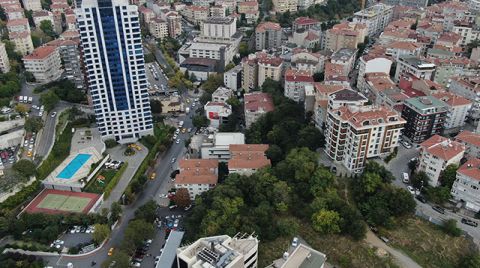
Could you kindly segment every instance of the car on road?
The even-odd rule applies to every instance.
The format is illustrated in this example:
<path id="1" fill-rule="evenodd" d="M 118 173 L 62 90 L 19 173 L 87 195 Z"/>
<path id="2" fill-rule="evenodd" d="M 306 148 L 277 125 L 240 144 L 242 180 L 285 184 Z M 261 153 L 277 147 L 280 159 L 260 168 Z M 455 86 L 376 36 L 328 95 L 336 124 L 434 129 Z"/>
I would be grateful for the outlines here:
<path id="1" fill-rule="evenodd" d="M 179 219 L 176 219 L 174 222 L 173 227 L 176 228 L 177 228 L 179 223 Z"/>
<path id="2" fill-rule="evenodd" d="M 445 212 L 444 208 L 441 207 L 437 205 L 433 205 L 435 206 L 432 206 L 432 209 L 442 214 L 445 214 Z"/>
<path id="3" fill-rule="evenodd" d="M 407 190 L 413 195 L 415 195 L 415 191 L 413 187 L 411 186 L 407 186 Z"/>
<path id="4" fill-rule="evenodd" d="M 55 112 L 54 111 L 51 115 L 52 119 L 53 118 L 55 117 L 57 113 Z"/>
<path id="5" fill-rule="evenodd" d="M 171 163 L 175 163 L 176 162 L 176 158 L 175 157 L 171 159 Z"/>
<path id="6" fill-rule="evenodd" d="M 168 208 L 171 210 L 172 210 L 178 207 L 176 206 L 178 205 L 173 205 Z"/>
<path id="7" fill-rule="evenodd" d="M 380 236 L 380 238 L 384 243 L 388 243 L 389 241 L 389 239 L 383 236 Z"/>
<path id="8" fill-rule="evenodd" d="M 407 141 L 402 141 L 402 145 L 406 148 L 408 149 L 412 148 L 412 145 Z"/>
<path id="9" fill-rule="evenodd" d="M 422 195 L 417 195 L 415 198 L 420 201 L 420 202 L 425 203 L 427 202 L 426 198 Z"/>
<path id="10" fill-rule="evenodd" d="M 297 247 L 298 245 L 298 238 L 296 237 L 294 237 L 291 244 L 292 247 Z"/>
<path id="11" fill-rule="evenodd" d="M 150 176 L 150 180 L 154 180 L 156 176 L 156 174 L 157 173 L 153 172 L 152 173 Z"/>
<path id="12" fill-rule="evenodd" d="M 408 173 L 404 173 L 406 172 L 402 173 L 402 179 L 403 183 L 404 183 L 408 184 L 409 182 L 409 177 Z"/>
<path id="13" fill-rule="evenodd" d="M 192 132 L 192 128 L 188 128 L 187 131 L 189 133 L 191 133 Z"/>
<path id="14" fill-rule="evenodd" d="M 107 254 L 108 256 L 112 256 L 113 254 L 114 248 L 112 248 L 114 247 L 110 248 Z"/>
<path id="15" fill-rule="evenodd" d="M 462 218 L 461 221 L 464 224 L 469 225 L 475 227 L 479 226 L 478 225 L 478 223 L 472 220 L 466 218 Z"/>
<path id="16" fill-rule="evenodd" d="M 178 144 L 180 143 L 180 139 L 177 139 L 175 143 Z"/>

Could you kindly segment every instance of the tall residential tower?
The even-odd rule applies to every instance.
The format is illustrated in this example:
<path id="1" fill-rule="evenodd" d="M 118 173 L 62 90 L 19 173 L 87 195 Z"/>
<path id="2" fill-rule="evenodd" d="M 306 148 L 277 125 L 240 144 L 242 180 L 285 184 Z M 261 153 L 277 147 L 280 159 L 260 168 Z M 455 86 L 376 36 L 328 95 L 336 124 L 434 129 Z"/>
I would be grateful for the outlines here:
<path id="1" fill-rule="evenodd" d="M 137 6 L 129 4 L 127 0 L 83 0 L 80 8 L 76 8 L 77 21 L 81 39 L 90 93 L 98 127 L 103 139 L 113 138 L 121 143 L 132 142 L 145 135 L 153 134 L 153 125 L 147 89 L 147 82 Z"/>

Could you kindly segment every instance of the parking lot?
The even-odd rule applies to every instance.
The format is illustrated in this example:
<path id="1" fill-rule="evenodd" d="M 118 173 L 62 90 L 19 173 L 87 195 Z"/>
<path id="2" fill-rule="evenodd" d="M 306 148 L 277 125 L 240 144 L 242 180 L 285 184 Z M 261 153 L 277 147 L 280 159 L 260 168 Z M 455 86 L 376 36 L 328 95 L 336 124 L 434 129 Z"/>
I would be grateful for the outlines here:
<path id="1" fill-rule="evenodd" d="M 5 149 L 0 149 L 0 152 L 1 166 L 9 166 L 13 164 L 17 161 L 17 159 L 16 155 L 18 150 L 18 146 L 11 146 L 13 147 L 3 148 Z"/>

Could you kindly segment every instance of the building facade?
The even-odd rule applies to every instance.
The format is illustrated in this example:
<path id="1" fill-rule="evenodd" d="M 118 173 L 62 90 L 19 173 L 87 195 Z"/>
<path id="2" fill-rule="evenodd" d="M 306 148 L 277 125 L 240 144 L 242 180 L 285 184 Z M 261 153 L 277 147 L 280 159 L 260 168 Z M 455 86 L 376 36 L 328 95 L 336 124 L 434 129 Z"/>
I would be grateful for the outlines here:
<path id="1" fill-rule="evenodd" d="M 163 39 L 168 36 L 169 36 L 168 29 L 168 22 L 160 18 L 154 18 L 152 19 L 151 19 L 148 25 L 149 25 L 149 31 L 152 36 L 158 39 Z"/>
<path id="2" fill-rule="evenodd" d="M 264 22 L 259 24 L 256 28 L 255 33 L 255 42 L 256 50 L 259 51 L 266 49 L 279 48 L 282 44 L 282 30 L 280 24 L 271 22 Z"/>
<path id="3" fill-rule="evenodd" d="M 147 82 L 137 6 L 131 5 L 125 0 L 83 0 L 80 8 L 76 9 L 77 18 L 88 78 L 89 90 L 91 95 L 98 128 L 104 139 L 113 138 L 119 142 L 124 143 L 134 142 L 143 136 L 153 134 L 153 125 L 147 89 Z"/>
<path id="4" fill-rule="evenodd" d="M 253 92 L 244 95 L 244 104 L 245 122 L 247 129 L 263 115 L 274 110 L 274 106 L 273 101 L 271 97 L 268 93 L 258 92 Z"/>
<path id="5" fill-rule="evenodd" d="M 5 48 L 5 44 L 2 42 L 0 42 L 0 72 L 4 73 L 8 73 L 9 72 L 11 67 L 10 64 L 8 56 Z"/>
<path id="6" fill-rule="evenodd" d="M 368 36 L 374 36 L 381 33 L 388 24 L 392 21 L 393 15 L 393 6 L 391 6 L 380 3 L 369 7 L 363 10 L 356 12 L 353 17 L 353 22 L 364 23 L 367 27 L 368 32 Z"/>
<path id="7" fill-rule="evenodd" d="M 302 70 L 289 69 L 285 71 L 284 88 L 284 93 L 285 97 L 289 98 L 297 102 L 303 102 L 305 99 L 305 86 L 309 85 L 313 85 L 314 81 L 312 74 L 308 71 Z"/>
<path id="8" fill-rule="evenodd" d="M 453 199 L 457 201 L 464 202 L 464 207 L 475 212 L 480 211 L 480 186 L 479 188 L 480 180 L 480 159 L 475 158 L 469 160 L 461 166 L 457 171 L 456 175 L 456 179 L 452 186 L 451 193 Z"/>
<path id="9" fill-rule="evenodd" d="M 423 79 L 432 80 L 436 65 L 420 58 L 415 56 L 410 56 L 406 55 L 404 56 L 400 56 L 397 62 L 396 72 L 394 78 L 395 82 L 399 82 L 401 78 L 407 78 L 413 76 L 419 79 Z"/>
<path id="10" fill-rule="evenodd" d="M 218 182 L 218 160 L 210 159 L 180 159 L 179 162 L 179 172 L 175 178 L 175 189 L 183 188 L 187 188 L 191 200 L 195 200 L 195 197 L 215 187 Z"/>
<path id="11" fill-rule="evenodd" d="M 46 83 L 54 81 L 60 78 L 63 72 L 61 59 L 58 51 L 56 47 L 48 46 L 44 46 L 36 49 L 30 54 L 23 57 L 23 61 L 26 71 L 32 73 L 35 78 L 36 82 L 41 83 Z"/>

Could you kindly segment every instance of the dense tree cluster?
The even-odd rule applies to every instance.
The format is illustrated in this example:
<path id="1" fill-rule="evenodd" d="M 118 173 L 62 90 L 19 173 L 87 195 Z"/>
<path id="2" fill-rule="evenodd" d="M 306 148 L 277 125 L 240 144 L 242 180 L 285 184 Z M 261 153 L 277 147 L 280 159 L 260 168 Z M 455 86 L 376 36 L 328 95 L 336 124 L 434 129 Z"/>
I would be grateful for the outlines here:
<path id="1" fill-rule="evenodd" d="M 18 253 L 6 253 L 0 255 L 0 267 L 7 268 L 41 268 L 45 267 L 44 265 L 44 261 L 39 257 L 38 257 L 31 255 L 26 255 Z"/>
<path id="2" fill-rule="evenodd" d="M 382 166 L 375 162 L 369 162 L 366 167 L 364 173 L 356 179 L 352 185 L 353 191 L 353 195 L 364 218 L 370 224 L 378 226 L 391 226 L 395 217 L 399 217 L 411 214 L 415 211 L 415 202 L 411 194 L 404 189 L 396 188 L 390 185 L 393 175 Z"/>
<path id="3" fill-rule="evenodd" d="M 8 106 L 11 99 L 15 94 L 19 93 L 21 88 L 20 84 L 20 80 L 18 76 L 15 71 L 11 71 L 11 72 L 4 74 L 0 74 L 0 106 Z"/>

